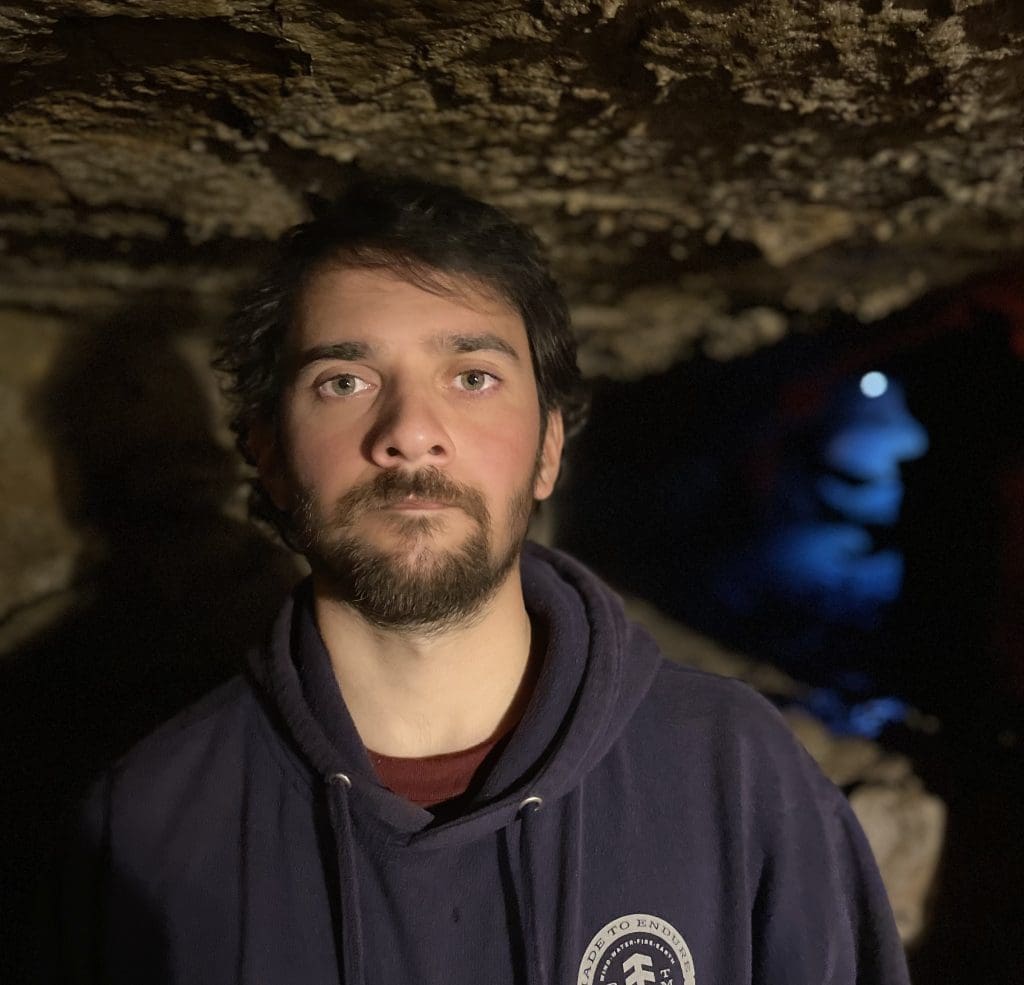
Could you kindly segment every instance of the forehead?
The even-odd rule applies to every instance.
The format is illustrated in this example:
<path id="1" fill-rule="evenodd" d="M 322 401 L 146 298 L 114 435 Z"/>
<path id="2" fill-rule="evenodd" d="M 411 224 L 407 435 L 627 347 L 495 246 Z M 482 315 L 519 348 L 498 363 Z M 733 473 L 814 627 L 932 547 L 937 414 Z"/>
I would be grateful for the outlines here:
<path id="1" fill-rule="evenodd" d="M 438 274 L 436 292 L 414 284 L 387 270 L 329 267 L 314 274 L 305 287 L 299 300 L 293 342 L 299 348 L 345 340 L 369 343 L 376 348 L 432 344 L 440 337 L 486 331 L 507 341 L 529 365 L 529 346 L 522 316 L 510 306 L 468 279 Z"/>

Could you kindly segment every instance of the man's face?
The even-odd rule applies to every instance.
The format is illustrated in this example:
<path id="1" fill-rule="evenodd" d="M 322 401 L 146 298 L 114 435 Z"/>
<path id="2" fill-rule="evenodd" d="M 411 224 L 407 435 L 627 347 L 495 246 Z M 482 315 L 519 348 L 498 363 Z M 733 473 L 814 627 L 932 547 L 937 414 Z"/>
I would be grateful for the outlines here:
<path id="1" fill-rule="evenodd" d="M 379 626 L 422 630 L 438 629 L 469 619 L 515 569 L 534 501 L 550 496 L 558 471 L 562 442 L 561 416 L 550 414 L 543 440 L 537 391 L 525 328 L 519 314 L 464 282 L 453 281 L 454 292 L 437 296 L 383 271 L 330 268 L 314 277 L 304 295 L 289 349 L 291 367 L 274 434 L 257 429 L 254 444 L 262 479 L 275 504 L 292 515 L 295 535 L 321 584 Z"/>

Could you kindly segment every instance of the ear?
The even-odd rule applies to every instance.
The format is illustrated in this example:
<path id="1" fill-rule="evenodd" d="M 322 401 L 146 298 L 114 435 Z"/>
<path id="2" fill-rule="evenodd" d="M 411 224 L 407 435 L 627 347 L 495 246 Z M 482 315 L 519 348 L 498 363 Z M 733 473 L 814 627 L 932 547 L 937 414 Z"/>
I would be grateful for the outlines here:
<path id="1" fill-rule="evenodd" d="M 260 418 L 252 427 L 248 436 L 248 448 L 257 469 L 261 483 L 276 508 L 286 512 L 290 506 L 290 497 L 286 475 L 283 465 L 279 439 L 275 422 Z"/>
<path id="2" fill-rule="evenodd" d="M 559 474 L 564 443 L 564 426 L 561 411 L 556 409 L 549 413 L 540 455 L 540 463 L 534 486 L 534 500 L 544 500 L 550 497 L 553 491 Z"/>

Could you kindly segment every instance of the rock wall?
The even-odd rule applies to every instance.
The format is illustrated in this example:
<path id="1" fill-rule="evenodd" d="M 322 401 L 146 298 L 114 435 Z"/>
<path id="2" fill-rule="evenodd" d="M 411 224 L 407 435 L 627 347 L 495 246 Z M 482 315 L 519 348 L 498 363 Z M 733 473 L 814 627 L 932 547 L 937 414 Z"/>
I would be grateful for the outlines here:
<path id="1" fill-rule="evenodd" d="M 543 232 L 575 302 L 589 368 L 623 372 L 670 358 L 696 338 L 722 356 L 777 338 L 795 318 L 834 308 L 875 319 L 938 284 L 949 284 L 1024 247 L 1021 198 L 1024 11 L 1011 0 L 740 0 L 608 0 L 322 4 L 301 0 L 19 1 L 0 8 L 0 181 L 5 192 L 0 227 L 8 248 L 0 270 L 4 296 L 20 307 L 88 314 L 123 304 L 127 294 L 163 289 L 185 292 L 214 313 L 249 265 L 252 249 L 304 215 L 304 193 L 331 194 L 359 167 L 404 167 L 457 181 L 507 207 Z M 650 334 L 643 353 L 625 352 L 620 335 Z"/>

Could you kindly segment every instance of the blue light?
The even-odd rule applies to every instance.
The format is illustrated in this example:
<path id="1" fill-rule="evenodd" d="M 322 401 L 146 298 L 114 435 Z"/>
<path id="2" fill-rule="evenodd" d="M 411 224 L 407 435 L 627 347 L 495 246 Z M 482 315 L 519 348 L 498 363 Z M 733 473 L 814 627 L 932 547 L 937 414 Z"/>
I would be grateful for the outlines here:
<path id="1" fill-rule="evenodd" d="M 909 710 L 907 704 L 896 697 L 886 696 L 872 698 L 859 703 L 848 704 L 835 688 L 821 688 L 813 691 L 801 703 L 813 714 L 828 725 L 831 730 L 837 734 L 859 736 L 871 739 L 877 738 L 887 725 L 904 721 Z"/>
<path id="2" fill-rule="evenodd" d="M 889 384 L 888 378 L 883 373 L 876 371 L 866 373 L 861 379 L 859 386 L 863 395 L 869 398 L 876 398 L 881 396 L 887 391 Z"/>

